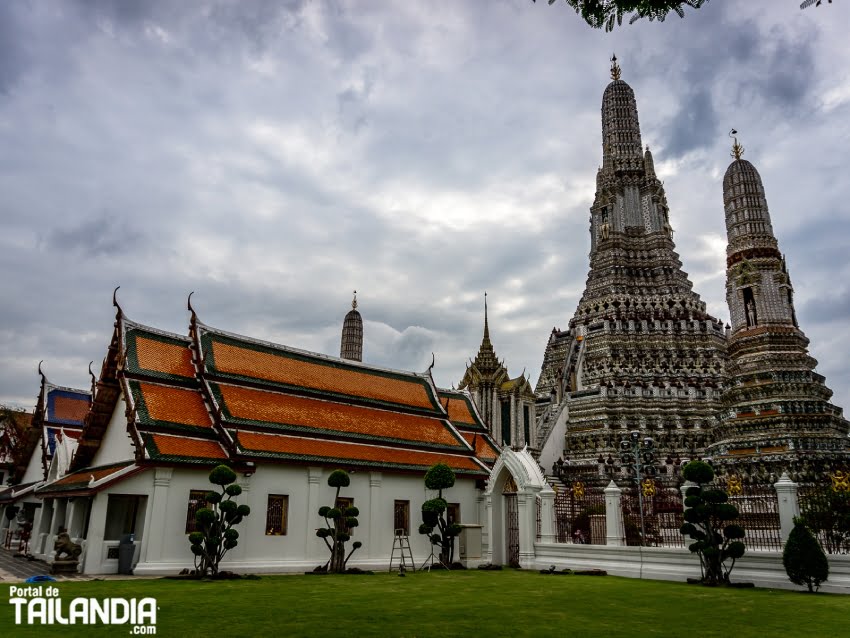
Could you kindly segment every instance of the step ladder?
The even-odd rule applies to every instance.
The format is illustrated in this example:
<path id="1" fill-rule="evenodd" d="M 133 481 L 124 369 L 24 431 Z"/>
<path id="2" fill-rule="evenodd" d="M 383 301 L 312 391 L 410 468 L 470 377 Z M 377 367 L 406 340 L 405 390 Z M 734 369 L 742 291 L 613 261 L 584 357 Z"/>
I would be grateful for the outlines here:
<path id="1" fill-rule="evenodd" d="M 416 572 L 415 564 L 409 542 L 409 538 L 403 529 L 396 529 L 395 534 L 389 568 L 390 573 L 394 570 L 393 563 L 397 560 L 397 569 L 401 572 L 409 570 Z"/>

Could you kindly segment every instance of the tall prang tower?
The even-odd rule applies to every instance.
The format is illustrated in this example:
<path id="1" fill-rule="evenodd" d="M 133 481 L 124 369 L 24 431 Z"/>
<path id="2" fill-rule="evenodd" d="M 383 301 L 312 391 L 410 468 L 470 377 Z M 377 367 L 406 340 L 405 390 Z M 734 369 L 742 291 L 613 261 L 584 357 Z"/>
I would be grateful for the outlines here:
<path id="1" fill-rule="evenodd" d="M 722 322 L 710 315 L 685 273 L 675 249 L 664 187 L 656 175 L 651 152 L 643 148 L 634 91 L 620 76 L 622 72 L 614 56 L 611 68 L 611 79 L 602 98 L 602 164 L 597 173 L 595 198 L 590 210 L 590 266 L 586 287 L 567 331 L 553 329 L 546 347 L 542 370 L 536 386 L 540 461 L 546 471 L 561 454 L 574 466 L 594 466 L 610 454 L 616 457 L 620 440 L 629 430 L 639 430 L 653 437 L 662 456 L 691 458 L 704 450 L 720 406 L 720 388 L 724 378 L 726 335 Z"/>
<path id="2" fill-rule="evenodd" d="M 361 362 L 362 360 L 363 336 L 363 325 L 362 318 L 357 308 L 356 289 L 353 294 L 352 308 L 346 315 L 344 319 L 341 338 L 340 358 Z"/>
<path id="3" fill-rule="evenodd" d="M 825 386 L 825 378 L 813 370 L 818 362 L 807 353 L 809 341 L 799 327 L 794 307 L 793 288 L 787 266 L 774 235 L 761 177 L 753 164 L 742 158 L 743 148 L 735 137 L 732 154 L 734 159 L 726 171 L 723 182 L 723 199 L 728 240 L 726 289 L 732 327 L 728 345 L 727 386 L 722 398 L 723 416 L 708 451 L 719 470 L 749 475 L 753 480 L 775 478 L 787 470 L 795 480 L 811 480 L 837 469 L 845 469 L 850 461 L 849 425 L 842 415 L 842 410 L 829 402 L 833 392 Z"/>

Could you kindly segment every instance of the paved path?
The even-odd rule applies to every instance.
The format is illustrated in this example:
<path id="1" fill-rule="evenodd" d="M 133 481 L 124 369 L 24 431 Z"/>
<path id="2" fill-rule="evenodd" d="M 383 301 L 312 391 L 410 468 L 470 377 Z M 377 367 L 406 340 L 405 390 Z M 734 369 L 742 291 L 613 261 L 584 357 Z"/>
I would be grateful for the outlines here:
<path id="1" fill-rule="evenodd" d="M 0 581 L 7 582 L 21 582 L 32 576 L 50 574 L 50 566 L 43 561 L 37 560 L 30 560 L 0 547 Z M 78 574 L 76 575 L 53 576 L 57 581 L 90 579 Z"/>

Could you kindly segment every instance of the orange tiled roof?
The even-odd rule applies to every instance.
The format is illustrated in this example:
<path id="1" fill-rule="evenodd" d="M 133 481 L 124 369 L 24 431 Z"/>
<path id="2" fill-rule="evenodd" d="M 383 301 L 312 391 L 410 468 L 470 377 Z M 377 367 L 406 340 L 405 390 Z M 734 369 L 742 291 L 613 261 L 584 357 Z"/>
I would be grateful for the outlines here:
<path id="1" fill-rule="evenodd" d="M 486 437 L 481 434 L 470 432 L 461 432 L 461 434 L 472 447 L 474 441 L 475 452 L 477 457 L 488 462 L 495 461 L 498 456 L 498 453 L 487 439 Z"/>
<path id="2" fill-rule="evenodd" d="M 436 408 L 423 380 L 381 374 L 375 371 L 354 369 L 341 363 L 337 365 L 316 361 L 307 361 L 282 353 L 265 352 L 216 340 L 211 340 L 215 372 L 269 381 L 286 385 L 307 388 L 431 410 Z"/>
<path id="3" fill-rule="evenodd" d="M 464 473 L 487 474 L 473 458 L 432 452 L 399 449 L 326 440 L 317 440 L 285 435 L 238 431 L 237 436 L 238 445 L 247 453 L 253 452 L 262 455 L 278 455 L 303 459 L 336 460 L 368 464 L 399 466 L 410 468 L 427 468 L 437 463 L 445 463 L 457 471 Z"/>
<path id="4" fill-rule="evenodd" d="M 52 488 L 74 484 L 87 484 L 92 480 L 97 481 L 117 472 L 131 464 L 132 462 L 120 463 L 122 464 L 108 466 L 100 468 L 85 469 L 69 474 L 62 478 L 53 482 L 45 487 Z"/>
<path id="5" fill-rule="evenodd" d="M 219 443 L 211 440 L 201 440 L 192 438 L 159 434 L 144 433 L 143 437 L 148 444 L 148 450 L 151 457 L 181 457 L 191 459 L 216 460 L 225 460 L 227 456 Z"/>
<path id="6" fill-rule="evenodd" d="M 144 371 L 167 375 L 190 378 L 195 378 L 195 368 L 192 364 L 192 354 L 188 347 L 177 343 L 170 343 L 164 340 L 153 337 L 145 337 L 135 331 L 132 338 L 135 342 L 135 352 L 139 367 Z"/>
<path id="7" fill-rule="evenodd" d="M 53 405 L 54 419 L 62 420 L 82 422 L 90 407 L 90 400 L 73 398 L 66 396 L 56 396 Z"/>
<path id="8" fill-rule="evenodd" d="M 160 421 L 207 428 L 211 428 L 212 424 L 210 415 L 199 391 L 142 382 L 132 382 L 131 386 L 138 411 L 137 415 L 145 422 L 149 420 Z"/>
<path id="9" fill-rule="evenodd" d="M 245 421 L 263 421 L 271 423 L 357 435 L 414 442 L 429 445 L 449 446 L 461 449 L 466 449 L 443 421 L 437 418 L 414 415 L 387 410 L 350 405 L 234 386 L 216 384 L 214 388 L 223 401 L 224 407 L 230 417 Z"/>
<path id="10" fill-rule="evenodd" d="M 463 424 L 481 428 L 481 424 L 474 417 L 466 400 L 462 398 L 450 397 L 442 397 L 444 401 L 448 398 L 448 403 L 447 410 L 449 418 L 453 424 Z"/>

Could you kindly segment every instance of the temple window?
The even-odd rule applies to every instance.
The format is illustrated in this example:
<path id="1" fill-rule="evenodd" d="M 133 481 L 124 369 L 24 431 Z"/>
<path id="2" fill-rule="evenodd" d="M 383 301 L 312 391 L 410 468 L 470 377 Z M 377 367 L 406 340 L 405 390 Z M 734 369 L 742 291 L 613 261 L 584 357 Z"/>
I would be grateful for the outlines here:
<path id="1" fill-rule="evenodd" d="M 410 505 L 410 500 L 395 500 L 394 505 L 393 526 L 395 535 L 400 535 L 409 536 Z"/>
<path id="2" fill-rule="evenodd" d="M 287 534 L 288 508 L 288 495 L 282 495 L 268 494 L 265 535 L 281 536 Z"/>
<path id="3" fill-rule="evenodd" d="M 523 405 L 523 421 L 524 441 L 526 445 L 530 444 L 531 435 L 530 434 L 530 409 L 528 405 Z"/>
<path id="4" fill-rule="evenodd" d="M 191 490 L 189 496 L 185 529 L 185 533 L 188 534 L 197 531 L 197 527 L 195 517 L 196 512 L 207 505 L 205 498 L 208 490 Z"/>
<path id="5" fill-rule="evenodd" d="M 511 428 L 511 422 L 510 405 L 509 401 L 501 401 L 501 420 L 502 440 L 503 444 L 512 445 Z"/>

